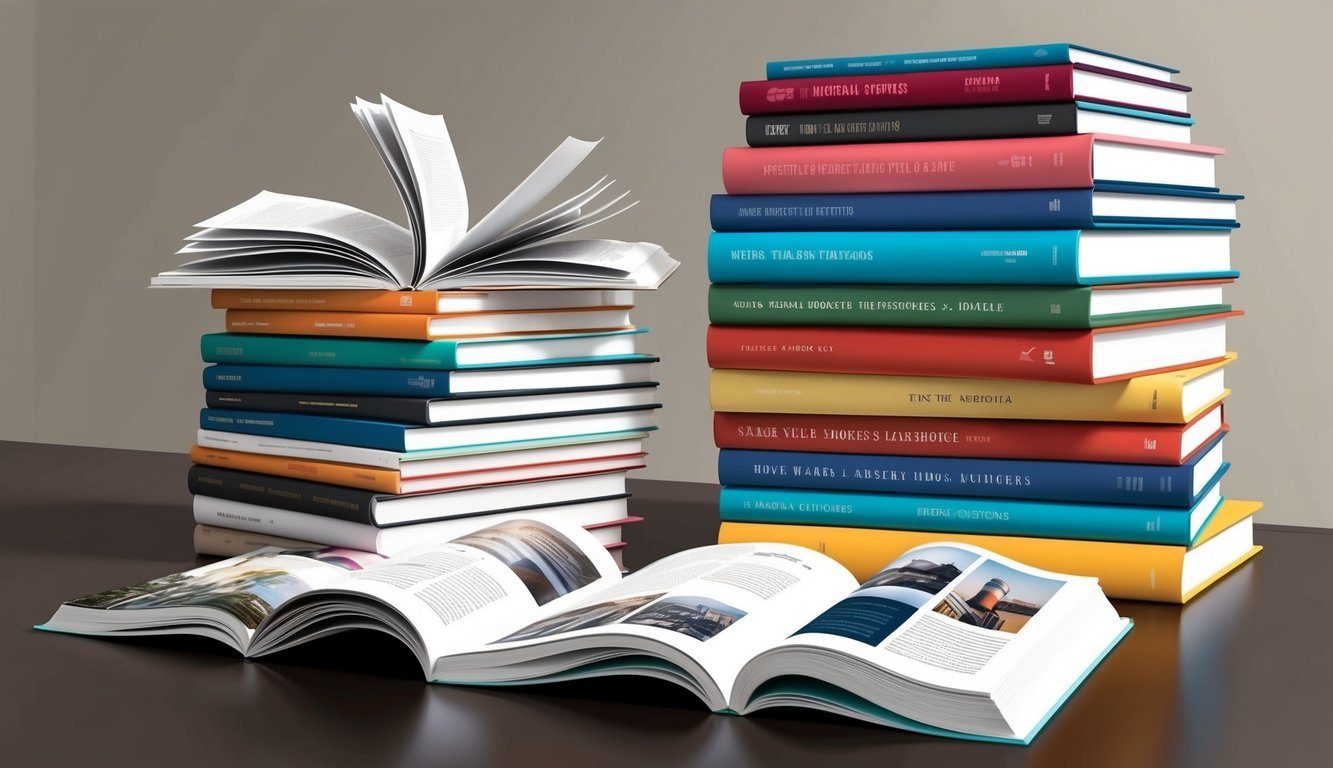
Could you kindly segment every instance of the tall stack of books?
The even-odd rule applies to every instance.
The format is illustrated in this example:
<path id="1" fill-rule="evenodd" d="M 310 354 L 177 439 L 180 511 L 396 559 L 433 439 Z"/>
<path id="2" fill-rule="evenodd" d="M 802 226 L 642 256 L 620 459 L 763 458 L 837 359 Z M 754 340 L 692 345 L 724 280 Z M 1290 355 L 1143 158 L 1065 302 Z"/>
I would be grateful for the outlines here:
<path id="1" fill-rule="evenodd" d="M 201 342 L 207 403 L 191 453 L 197 552 L 231 556 L 263 546 L 338 546 L 390 555 L 419 544 L 446 540 L 510 517 L 581 524 L 619 555 L 622 525 L 638 520 L 627 513 L 625 473 L 644 465 L 643 441 L 654 428 L 655 388 L 640 329 L 630 323 L 635 289 L 655 289 L 678 265 L 658 245 L 602 240 L 551 240 L 625 210 L 623 194 L 605 205 L 593 202 L 612 185 L 605 179 L 539 215 L 525 218 L 596 145 L 569 138 L 492 211 L 470 228 L 466 193 L 444 121 L 384 98 L 379 104 L 359 100 L 351 107 L 387 165 L 404 200 L 410 229 L 339 203 L 265 192 L 200 224 L 181 252 L 198 258 L 154 278 L 153 285 L 211 287 L 213 307 L 226 309 L 226 333 L 205 334 Z"/>
<path id="2" fill-rule="evenodd" d="M 787 541 L 824 551 L 865 579 L 893 552 L 946 535 L 1052 570 L 1096 576 L 1113 597 L 1183 602 L 1254 554 L 1250 520 L 1260 504 L 1222 497 L 1225 376 L 1227 320 L 1235 315 L 1222 293 L 1234 278 L 1228 245 L 1239 196 L 1220 194 L 1213 177 L 1218 148 L 1192 144 L 1187 87 L 1171 81 L 1176 70 L 1072 45 L 1054 45 L 769 63 L 766 79 L 740 85 L 748 147 L 727 149 L 722 162 L 726 194 L 711 201 L 709 357 L 721 490 L 721 541 Z"/>

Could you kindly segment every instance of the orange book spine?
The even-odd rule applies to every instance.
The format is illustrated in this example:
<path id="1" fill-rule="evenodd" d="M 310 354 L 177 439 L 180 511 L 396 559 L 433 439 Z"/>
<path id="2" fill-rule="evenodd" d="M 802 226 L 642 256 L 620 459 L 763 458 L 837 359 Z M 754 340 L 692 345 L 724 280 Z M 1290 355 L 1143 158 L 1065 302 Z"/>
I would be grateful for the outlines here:
<path id="1" fill-rule="evenodd" d="M 305 480 L 392 494 L 401 494 L 401 476 L 395 471 L 342 463 L 297 459 L 210 448 L 194 445 L 189 452 L 193 463 Z"/>
<path id="2" fill-rule="evenodd" d="M 398 314 L 384 314 L 347 312 L 260 310 L 228 310 L 226 314 L 226 330 L 233 333 L 297 335 L 339 336 L 420 340 L 429 340 L 430 322 L 433 316 Z"/>
<path id="3" fill-rule="evenodd" d="M 220 309 L 263 310 L 297 310 L 400 314 L 435 314 L 439 305 L 439 294 L 435 291 L 339 290 L 278 290 L 214 289 L 211 295 L 212 307 Z"/>

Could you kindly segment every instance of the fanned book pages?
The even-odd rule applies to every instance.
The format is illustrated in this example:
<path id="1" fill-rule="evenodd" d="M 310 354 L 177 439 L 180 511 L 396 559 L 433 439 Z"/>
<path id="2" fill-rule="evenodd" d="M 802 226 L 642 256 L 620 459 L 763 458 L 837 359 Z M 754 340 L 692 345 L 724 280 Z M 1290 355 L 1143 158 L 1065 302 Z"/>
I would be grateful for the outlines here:
<path id="1" fill-rule="evenodd" d="M 573 172 L 598 143 L 568 137 L 488 214 L 469 227 L 470 211 L 462 173 L 443 116 L 423 114 L 383 96 L 380 104 L 359 99 L 350 107 L 379 152 L 404 202 L 409 227 L 337 202 L 265 191 L 198 224 L 179 253 L 193 259 L 152 279 L 153 286 L 229 288 L 505 289 L 520 288 L 656 289 L 679 264 L 657 244 L 608 240 L 553 240 L 619 214 L 636 204 L 608 192 L 615 182 L 604 177 L 585 190 L 534 216 L 530 212 Z"/>

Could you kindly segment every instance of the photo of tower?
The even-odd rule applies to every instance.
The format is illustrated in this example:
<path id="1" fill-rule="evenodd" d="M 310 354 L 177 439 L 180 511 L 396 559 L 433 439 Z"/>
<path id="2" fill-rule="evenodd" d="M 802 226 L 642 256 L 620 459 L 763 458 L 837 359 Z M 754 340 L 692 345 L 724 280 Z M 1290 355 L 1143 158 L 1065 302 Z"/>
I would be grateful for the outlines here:
<path id="1" fill-rule="evenodd" d="M 1016 634 L 1066 582 L 1024 573 L 990 560 L 982 563 L 965 578 L 934 607 L 934 612 L 970 626 Z"/>

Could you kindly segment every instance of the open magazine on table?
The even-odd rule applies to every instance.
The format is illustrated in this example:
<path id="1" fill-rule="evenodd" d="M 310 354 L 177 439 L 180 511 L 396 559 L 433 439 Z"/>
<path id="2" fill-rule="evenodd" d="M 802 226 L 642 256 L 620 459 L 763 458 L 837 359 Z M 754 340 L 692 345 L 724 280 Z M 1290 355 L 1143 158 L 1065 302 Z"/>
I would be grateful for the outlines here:
<path id="1" fill-rule="evenodd" d="M 553 240 L 617 215 L 632 206 L 623 193 L 604 203 L 596 202 L 615 182 L 604 177 L 579 193 L 536 215 L 530 213 L 585 159 L 598 143 L 568 137 L 488 214 L 471 226 L 466 186 L 443 116 L 424 114 L 381 95 L 381 104 L 359 99 L 350 108 L 377 149 L 404 203 L 409 227 L 342 203 L 265 191 L 200 223 L 179 253 L 194 259 L 152 278 L 153 286 L 232 288 L 353 288 L 441 290 L 465 288 L 549 288 L 656 289 L 679 265 L 659 245 L 608 240 Z"/>
<path id="2" fill-rule="evenodd" d="M 155 580 L 68 601 L 39 629 L 102 636 L 187 634 L 213 638 L 254 659 L 335 633 L 361 628 L 389 633 L 412 650 L 429 681 L 481 685 L 526 684 L 631 673 L 669 680 L 693 691 L 712 711 L 745 714 L 771 707 L 807 707 L 876 723 L 937 735 L 1027 743 L 1131 625 L 1107 601 L 1094 579 L 1042 572 L 975 547 L 944 542 L 910 549 L 861 585 L 838 563 L 815 551 L 783 544 L 727 544 L 686 550 L 623 577 L 610 555 L 587 531 L 520 519 L 487 527 L 448 542 L 419 547 L 390 559 L 346 549 L 263 550 Z"/>

